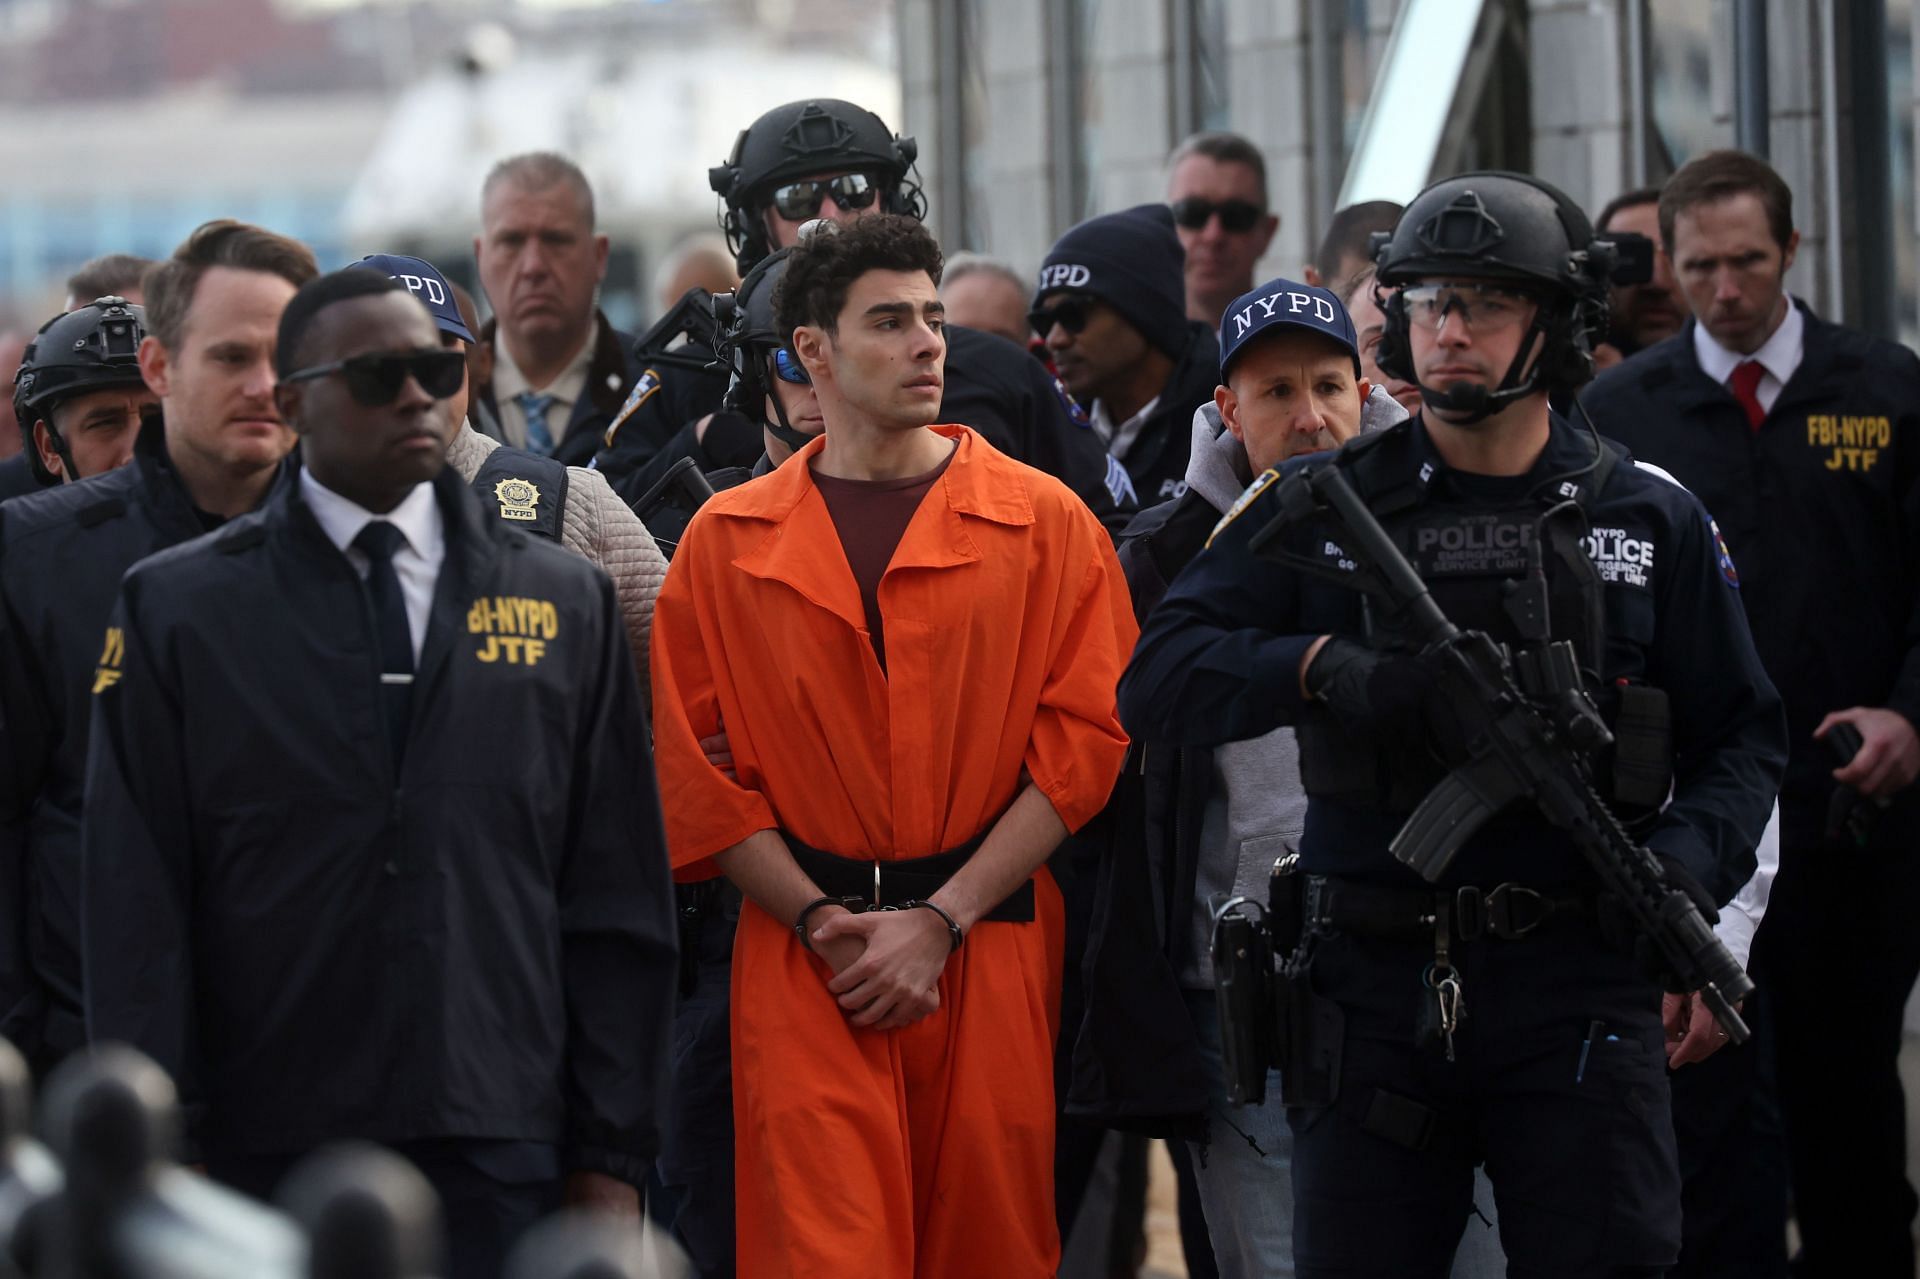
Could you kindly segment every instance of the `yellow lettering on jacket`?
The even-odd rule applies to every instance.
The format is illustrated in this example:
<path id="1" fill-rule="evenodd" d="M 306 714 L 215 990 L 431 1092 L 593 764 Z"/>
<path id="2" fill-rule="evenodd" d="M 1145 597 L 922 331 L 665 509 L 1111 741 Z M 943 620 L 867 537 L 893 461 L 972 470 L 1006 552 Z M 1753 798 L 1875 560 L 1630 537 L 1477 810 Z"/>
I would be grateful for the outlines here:
<path id="1" fill-rule="evenodd" d="M 475 651 L 481 662 L 534 665 L 546 655 L 549 642 L 557 637 L 559 626 L 557 607 L 550 601 L 516 596 L 495 596 L 476 599 L 470 606 L 467 616 L 469 634 L 486 637 L 485 643 Z"/>
<path id="2" fill-rule="evenodd" d="M 1825 469 L 1836 471 L 1865 472 L 1873 470 L 1881 453 L 1891 443 L 1891 422 L 1889 417 L 1880 415 L 1810 414 L 1807 419 L 1807 445 L 1819 453 Z"/>

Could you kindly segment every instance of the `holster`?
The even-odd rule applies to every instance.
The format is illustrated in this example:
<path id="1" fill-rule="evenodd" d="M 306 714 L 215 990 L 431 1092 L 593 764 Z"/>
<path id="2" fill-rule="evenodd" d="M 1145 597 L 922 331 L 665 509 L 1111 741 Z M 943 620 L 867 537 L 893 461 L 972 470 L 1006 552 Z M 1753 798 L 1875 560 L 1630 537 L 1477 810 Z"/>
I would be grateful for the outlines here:
<path id="1" fill-rule="evenodd" d="M 1236 1106 L 1264 1103 L 1268 1070 L 1276 1062 L 1272 958 L 1266 924 L 1243 912 L 1227 912 L 1215 919 L 1212 941 L 1212 957 L 1221 1042 L 1223 1075 L 1229 1102 Z"/>
<path id="2" fill-rule="evenodd" d="M 1339 1095 L 1345 1031 L 1344 1013 L 1337 1003 L 1313 992 L 1309 965 L 1285 967 L 1273 982 L 1273 1015 L 1277 1064 L 1281 1077 L 1281 1103 L 1288 1107 L 1314 1108 L 1332 1104 Z"/>

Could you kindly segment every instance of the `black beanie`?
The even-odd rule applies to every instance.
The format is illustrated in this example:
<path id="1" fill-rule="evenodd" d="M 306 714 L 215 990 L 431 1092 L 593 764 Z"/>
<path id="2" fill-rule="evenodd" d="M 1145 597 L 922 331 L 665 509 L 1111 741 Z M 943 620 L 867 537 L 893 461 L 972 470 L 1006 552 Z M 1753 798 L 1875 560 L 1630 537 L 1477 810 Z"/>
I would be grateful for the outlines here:
<path id="1" fill-rule="evenodd" d="M 1175 231 L 1171 211 L 1166 204 L 1147 204 L 1093 218 L 1074 226 L 1057 241 L 1042 264 L 1034 305 L 1040 308 L 1051 293 L 1068 292 L 1092 295 L 1117 310 L 1149 343 L 1177 360 L 1185 351 L 1190 339 L 1186 310 L 1183 249 Z"/>

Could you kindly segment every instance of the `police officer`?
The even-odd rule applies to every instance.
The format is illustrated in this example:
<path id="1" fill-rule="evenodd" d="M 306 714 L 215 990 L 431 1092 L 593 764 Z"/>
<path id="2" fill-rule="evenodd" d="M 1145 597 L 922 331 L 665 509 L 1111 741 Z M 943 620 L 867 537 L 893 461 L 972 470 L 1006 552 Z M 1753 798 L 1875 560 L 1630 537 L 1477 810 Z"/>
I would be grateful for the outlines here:
<path id="1" fill-rule="evenodd" d="M 1782 794 L 1782 867 L 1755 951 L 1756 975 L 1777 1022 L 1778 1080 L 1806 1275 L 1864 1278 L 1913 1274 L 1915 1196 L 1906 1178 L 1902 1091 L 1897 1065 L 1905 1003 L 1920 970 L 1920 931 L 1912 926 L 1913 903 L 1920 898 L 1920 791 L 1911 785 L 1920 766 L 1920 540 L 1920 361 L 1905 347 L 1823 321 L 1787 294 L 1784 280 L 1798 246 L 1789 187 L 1764 160 L 1724 150 L 1695 158 L 1660 193 L 1659 230 L 1692 316 L 1681 331 L 1605 374 L 1583 397 L 1600 428 L 1685 483 L 1713 510 L 1740 565 L 1741 593 L 1762 660 L 1785 699 L 1791 754 Z M 1834 747 L 1847 727 L 1862 744 L 1850 763 Z M 1750 1189 L 1778 1219 L 1779 1185 Z M 1752 1217 L 1730 1201 L 1720 1207 L 1729 1230 Z M 1852 824 L 1829 818 L 1861 796 Z"/>
<path id="2" fill-rule="evenodd" d="M 495 1275 L 511 1239 L 563 1199 L 630 1214 L 656 1145 L 675 957 L 665 851 L 640 695 L 611 582 L 582 559 L 489 515 L 446 460 L 445 399 L 462 381 L 464 356 L 441 347 L 431 317 L 397 280 L 352 267 L 309 283 L 288 306 L 277 340 L 278 406 L 302 436 L 302 471 L 258 512 L 126 576 L 95 679 L 97 711 L 85 829 L 86 1006 L 91 1037 L 133 1043 L 171 1072 L 180 1089 L 189 1137 L 212 1176 L 258 1196 L 308 1149 L 344 1138 L 391 1143 L 420 1166 L 441 1196 L 454 1279 Z"/>
<path id="3" fill-rule="evenodd" d="M 0 510 L 0 807 L 0 1030 L 42 1070 L 83 1043 L 79 922 L 79 838 L 94 677 L 107 620 L 121 576 L 139 559 L 201 535 L 264 499 L 294 441 L 272 402 L 274 330 L 287 299 L 318 270 L 305 246 L 255 226 L 225 221 L 202 225 L 153 273 L 138 358 L 162 405 L 142 426 L 130 466 L 7 502 Z M 77 323 L 117 358 L 131 332 L 99 333 L 95 323 L 135 324 L 131 305 L 124 318 L 86 307 L 53 327 Z M 36 366 L 52 374 L 50 354 Z"/>
<path id="4" fill-rule="evenodd" d="M 1656 1276 L 1673 1262 L 1679 1243 L 1679 1189 L 1668 1100 L 1660 992 L 1623 937 L 1610 942 L 1600 923 L 1619 916 L 1571 844 L 1523 800 L 1472 836 L 1437 886 L 1427 886 L 1387 851 L 1396 829 L 1445 772 L 1435 755 L 1461 746 L 1421 659 L 1393 642 L 1393 621 L 1351 589 L 1254 555 L 1250 539 L 1275 519 L 1280 474 L 1268 471 L 1230 512 L 1151 617 L 1119 695 L 1129 731 L 1151 743 L 1212 746 L 1295 724 L 1309 801 L 1300 853 L 1308 879 L 1308 998 L 1327 1001 L 1289 1069 L 1304 1089 L 1295 1111 L 1295 1252 L 1300 1275 L 1442 1276 L 1468 1210 L 1474 1163 L 1486 1162 L 1514 1274 Z M 1547 395 L 1587 378 L 1610 253 L 1567 197 L 1528 176 L 1483 172 L 1442 180 L 1416 198 L 1377 258 L 1389 328 L 1381 365 L 1421 385 L 1425 409 L 1412 421 L 1345 446 L 1335 461 L 1458 625 L 1512 644 L 1541 631 L 1502 605 L 1535 563 L 1544 575 L 1549 635 L 1574 644 L 1588 689 L 1614 719 L 1668 705 L 1664 735 L 1623 733 L 1617 759 L 1592 762 L 1616 804 L 1638 801 L 1641 841 L 1661 858 L 1669 882 L 1712 911 L 1749 877 L 1784 759 L 1779 699 L 1757 662 L 1726 561 L 1696 500 L 1550 412 Z M 1347 553 L 1320 519 L 1284 526 L 1284 547 L 1339 572 Z M 1324 1069 L 1317 1096 L 1302 1060 Z"/>
<path id="5" fill-rule="evenodd" d="M 1136 494 L 1154 505 L 1184 494 L 1193 410 L 1213 396 L 1220 350 L 1212 326 L 1186 317 L 1181 266 L 1183 251 L 1167 206 L 1150 204 L 1088 219 L 1065 232 L 1050 249 L 1039 271 L 1030 320 L 1069 390 L 1089 408 L 1092 426 L 1112 457 L 1124 465 Z"/>
<path id="6" fill-rule="evenodd" d="M 712 185 L 723 201 L 722 224 L 744 274 L 771 251 L 795 244 L 801 225 L 819 216 L 843 221 L 877 209 L 923 219 L 926 205 L 914 177 L 915 140 L 894 135 L 876 114 L 843 100 L 823 98 L 785 104 L 766 113 L 741 133 L 728 160 L 710 171 Z M 968 424 L 1002 452 L 1061 478 L 1116 532 L 1135 503 L 1124 471 L 1108 459 L 1070 395 L 1014 343 L 949 324 L 945 395 L 939 419 Z M 696 322 L 705 302 L 691 294 L 667 321 L 639 341 L 643 359 L 653 360 L 609 430 L 608 443 L 595 461 L 630 502 L 639 497 L 679 458 L 693 455 L 704 471 L 755 464 L 762 437 L 759 422 L 719 410 L 727 375 L 703 369 L 714 340 L 709 329 L 664 362 L 656 354 L 682 326 L 705 330 Z"/>
<path id="7" fill-rule="evenodd" d="M 138 351 L 146 335 L 144 308 L 117 296 L 104 296 L 48 321 L 27 348 L 14 383 L 14 410 L 23 435 L 24 452 L 40 485 L 51 486 L 111 471 L 131 461 L 143 410 L 158 402 L 139 371 Z"/>

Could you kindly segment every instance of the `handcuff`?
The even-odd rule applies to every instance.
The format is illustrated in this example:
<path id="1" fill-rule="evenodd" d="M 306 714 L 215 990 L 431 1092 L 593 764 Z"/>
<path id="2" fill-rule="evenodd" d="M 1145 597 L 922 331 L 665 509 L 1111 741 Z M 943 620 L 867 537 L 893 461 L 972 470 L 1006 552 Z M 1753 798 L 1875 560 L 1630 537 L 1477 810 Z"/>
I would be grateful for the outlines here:
<path id="1" fill-rule="evenodd" d="M 960 948 L 965 938 L 964 930 L 947 910 L 928 900 L 917 899 L 884 906 L 874 905 L 859 896 L 829 896 L 815 898 L 800 909 L 793 927 L 796 937 L 807 951 L 813 952 L 808 924 L 811 914 L 817 909 L 828 906 L 838 906 L 854 914 L 878 911 L 902 911 L 914 909 L 929 909 L 939 916 L 948 931 L 950 943 L 950 954 Z"/>

